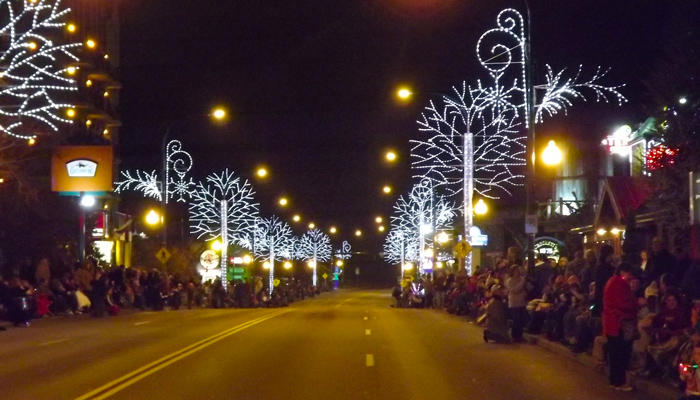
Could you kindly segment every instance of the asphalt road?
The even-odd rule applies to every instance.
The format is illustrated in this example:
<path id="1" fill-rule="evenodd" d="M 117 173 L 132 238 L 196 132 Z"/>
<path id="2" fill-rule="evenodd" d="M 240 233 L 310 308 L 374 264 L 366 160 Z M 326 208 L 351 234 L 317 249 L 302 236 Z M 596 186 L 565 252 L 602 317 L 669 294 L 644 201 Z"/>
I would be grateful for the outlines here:
<path id="1" fill-rule="evenodd" d="M 391 309 L 390 291 L 346 290 L 295 303 L 291 307 L 280 309 L 212 310 L 208 309 L 130 313 L 96 320 L 85 316 L 41 320 L 26 328 L 12 328 L 0 333 L 0 398 L 6 400 L 19 399 L 303 399 L 434 399 L 650 399 L 646 393 L 624 393 L 610 390 L 603 375 L 533 345 L 512 345 L 484 344 L 482 330 L 464 319 L 436 310 Z"/>

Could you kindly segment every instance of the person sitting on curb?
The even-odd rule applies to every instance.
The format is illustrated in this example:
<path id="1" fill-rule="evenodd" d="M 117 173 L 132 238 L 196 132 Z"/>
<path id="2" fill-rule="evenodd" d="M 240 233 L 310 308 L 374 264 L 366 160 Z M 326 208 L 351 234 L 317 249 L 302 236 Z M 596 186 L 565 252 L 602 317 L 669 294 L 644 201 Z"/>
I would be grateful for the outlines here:
<path id="1" fill-rule="evenodd" d="M 504 301 L 505 295 L 503 287 L 497 284 L 491 288 L 491 299 L 486 307 L 484 337 L 484 341 L 488 343 L 489 340 L 493 340 L 499 343 L 511 343 L 508 333 L 509 328 L 508 319 L 508 310 Z"/>

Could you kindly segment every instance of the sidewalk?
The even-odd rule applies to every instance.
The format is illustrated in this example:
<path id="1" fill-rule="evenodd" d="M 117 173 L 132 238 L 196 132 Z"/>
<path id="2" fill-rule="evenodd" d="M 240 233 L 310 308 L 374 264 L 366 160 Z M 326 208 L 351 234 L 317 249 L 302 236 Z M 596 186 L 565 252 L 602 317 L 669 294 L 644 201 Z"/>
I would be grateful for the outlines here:
<path id="1" fill-rule="evenodd" d="M 550 341 L 538 335 L 524 334 L 525 339 L 530 343 L 537 345 L 549 351 L 572 360 L 592 369 L 596 368 L 597 362 L 593 357 L 585 353 L 578 354 L 574 353 L 567 347 L 559 343 Z M 658 399 L 676 399 L 682 394 L 679 390 L 664 384 L 650 380 L 638 378 L 628 373 L 627 375 L 628 383 L 633 386 L 636 390 L 643 391 Z"/>

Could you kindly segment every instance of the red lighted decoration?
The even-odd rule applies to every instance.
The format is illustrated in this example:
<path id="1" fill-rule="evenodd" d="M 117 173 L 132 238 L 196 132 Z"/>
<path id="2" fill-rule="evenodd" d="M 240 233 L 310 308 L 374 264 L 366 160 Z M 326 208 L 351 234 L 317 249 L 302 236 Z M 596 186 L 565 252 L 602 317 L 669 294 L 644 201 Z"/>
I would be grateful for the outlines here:
<path id="1" fill-rule="evenodd" d="M 662 168 L 667 165 L 673 165 L 675 160 L 674 159 L 678 152 L 677 150 L 668 147 L 664 145 L 658 145 L 648 150 L 646 154 L 646 169 L 649 171 L 653 171 L 658 170 Z"/>

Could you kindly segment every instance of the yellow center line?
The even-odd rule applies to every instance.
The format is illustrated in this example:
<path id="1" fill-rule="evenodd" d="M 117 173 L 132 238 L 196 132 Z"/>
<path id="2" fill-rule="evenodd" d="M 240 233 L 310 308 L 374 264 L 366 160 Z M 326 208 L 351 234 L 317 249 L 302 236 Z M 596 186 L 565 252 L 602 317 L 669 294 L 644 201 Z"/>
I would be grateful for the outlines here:
<path id="1" fill-rule="evenodd" d="M 336 308 L 341 306 L 343 304 L 347 302 L 356 298 L 357 297 L 354 297 L 347 299 L 343 301 L 335 306 Z"/>
<path id="2" fill-rule="evenodd" d="M 273 313 L 244 323 L 209 337 L 159 359 L 133 371 L 90 392 L 74 400 L 87 400 L 85 399 L 99 400 L 104 399 L 143 379 L 148 376 L 174 363 L 227 337 L 252 326 L 288 312 L 293 311 L 293 309 L 289 309 L 282 311 Z"/>

